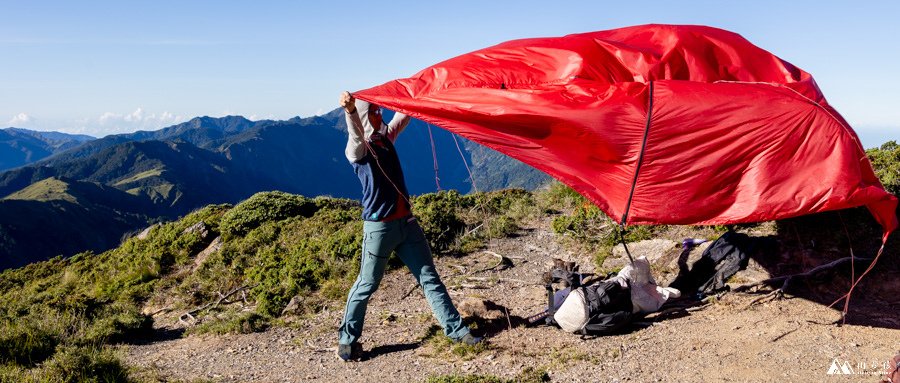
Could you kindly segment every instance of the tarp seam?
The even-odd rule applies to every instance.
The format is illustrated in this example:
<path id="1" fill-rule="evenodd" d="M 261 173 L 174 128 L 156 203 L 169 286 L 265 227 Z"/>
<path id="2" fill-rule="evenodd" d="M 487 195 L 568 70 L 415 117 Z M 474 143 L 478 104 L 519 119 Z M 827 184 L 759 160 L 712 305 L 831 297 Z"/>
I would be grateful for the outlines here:
<path id="1" fill-rule="evenodd" d="M 638 161 L 635 171 L 629 195 L 622 218 L 621 225 L 626 225 L 628 216 L 633 199 L 636 184 L 643 161 L 651 123 L 653 104 L 653 94 L 654 87 L 653 85 L 654 81 L 650 80 L 649 85 L 648 106 L 645 130 L 642 141 L 641 149 L 639 154 Z"/>

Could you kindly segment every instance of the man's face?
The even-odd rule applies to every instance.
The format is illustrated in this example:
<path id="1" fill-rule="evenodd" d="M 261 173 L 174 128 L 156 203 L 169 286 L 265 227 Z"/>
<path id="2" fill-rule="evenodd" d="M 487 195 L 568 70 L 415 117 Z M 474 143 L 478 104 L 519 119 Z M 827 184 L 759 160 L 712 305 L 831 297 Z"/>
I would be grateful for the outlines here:
<path id="1" fill-rule="evenodd" d="M 377 132 L 381 127 L 382 121 L 381 108 L 374 104 L 370 104 L 367 116 L 368 116 L 369 121 L 372 126 Z"/>

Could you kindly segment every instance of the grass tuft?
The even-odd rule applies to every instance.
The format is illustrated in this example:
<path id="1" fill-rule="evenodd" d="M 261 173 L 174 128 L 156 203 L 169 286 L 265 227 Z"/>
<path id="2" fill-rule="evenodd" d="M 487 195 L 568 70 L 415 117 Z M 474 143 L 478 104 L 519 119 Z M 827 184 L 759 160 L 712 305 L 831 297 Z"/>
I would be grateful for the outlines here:
<path id="1" fill-rule="evenodd" d="M 492 375 L 483 375 L 479 374 L 463 375 L 454 374 L 434 376 L 427 378 L 426 383 L 540 383 L 549 382 L 550 378 L 545 369 L 536 369 L 531 367 L 527 367 L 511 379 L 505 379 Z"/>

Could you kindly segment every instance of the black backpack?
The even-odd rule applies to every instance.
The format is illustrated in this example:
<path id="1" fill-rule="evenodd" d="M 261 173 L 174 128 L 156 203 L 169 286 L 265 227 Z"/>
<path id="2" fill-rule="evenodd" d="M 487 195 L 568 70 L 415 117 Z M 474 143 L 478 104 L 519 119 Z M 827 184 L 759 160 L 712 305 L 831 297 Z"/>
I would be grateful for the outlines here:
<path id="1" fill-rule="evenodd" d="M 585 298 L 589 321 L 579 332 L 583 335 L 608 335 L 616 333 L 631 323 L 633 307 L 629 287 L 624 287 L 616 281 L 611 281 L 592 279 L 590 274 L 582 274 L 577 272 L 577 266 L 571 263 L 562 263 L 556 259 L 556 266 L 544 276 L 545 286 L 548 292 L 548 307 L 541 316 L 545 316 L 545 323 L 549 325 L 558 326 L 553 317 L 556 312 L 557 304 L 557 291 L 554 287 L 554 283 L 560 282 L 571 291 L 581 290 Z"/>
<path id="2" fill-rule="evenodd" d="M 624 287 L 616 281 L 600 281 L 587 286 L 582 286 L 588 306 L 589 318 L 588 322 L 581 331 L 581 335 L 606 335 L 616 333 L 631 322 L 633 306 L 630 293 L 630 288 Z"/>
<path id="3" fill-rule="evenodd" d="M 685 294 L 690 294 L 697 292 L 709 295 L 727 289 L 726 281 L 739 271 L 747 267 L 750 257 L 756 250 L 757 244 L 754 239 L 745 234 L 728 231 L 708 246 L 702 254 L 701 258 L 695 263 L 689 273 L 680 276 L 669 285 L 678 289 Z"/>

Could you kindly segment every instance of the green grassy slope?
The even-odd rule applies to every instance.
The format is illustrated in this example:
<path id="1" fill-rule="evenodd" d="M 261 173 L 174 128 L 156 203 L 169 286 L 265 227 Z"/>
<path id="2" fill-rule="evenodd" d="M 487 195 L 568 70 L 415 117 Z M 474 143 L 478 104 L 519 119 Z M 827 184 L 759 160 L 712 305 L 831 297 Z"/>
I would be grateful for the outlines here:
<path id="1" fill-rule="evenodd" d="M 0 273 L 0 381 L 82 381 L 99 375 L 114 381 L 140 381 L 140 377 L 120 362 L 108 345 L 133 341 L 149 335 L 153 322 L 143 308 L 151 307 L 177 312 L 191 312 L 192 333 L 225 333 L 258 331 L 280 323 L 286 315 L 300 315 L 342 298 L 355 275 L 362 234 L 359 205 L 346 199 L 310 198 L 278 192 L 258 193 L 237 205 L 209 205 L 178 220 L 155 226 L 145 237 L 132 237 L 116 248 L 99 254 L 83 253 L 67 259 L 57 258 Z M 558 184 L 537 194 L 515 189 L 466 195 L 450 192 L 426 194 L 413 199 L 414 209 L 437 256 L 475 251 L 487 239 L 505 236 L 516 231 L 521 220 L 555 214 L 553 229 L 586 251 L 608 252 L 612 228 L 607 219 L 570 190 Z M 784 264 L 786 255 L 792 268 L 803 268 L 809 254 L 844 256 L 850 237 L 859 253 L 868 255 L 878 243 L 878 227 L 862 208 L 777 222 L 775 239 L 782 248 L 758 261 Z M 898 184 L 883 175 L 896 169 L 896 144 L 869 153 L 888 189 Z M 632 229 L 629 241 L 660 235 L 693 235 L 691 231 L 666 232 L 665 228 Z M 212 304 L 234 291 L 246 291 L 249 312 L 233 304 Z M 895 234 L 880 265 L 895 268 L 899 245 Z M 877 289 L 884 276 L 876 271 L 868 278 L 874 283 L 858 286 L 858 296 Z M 817 281 L 833 295 L 847 290 L 844 283 Z M 200 256 L 209 245 L 220 242 L 219 249 Z M 296 306 L 291 312 L 283 311 L 293 299 Z M 33 202 L 3 200 L 0 204 Z"/>
<path id="2" fill-rule="evenodd" d="M 155 226 L 144 238 L 132 237 L 117 248 L 100 254 L 83 253 L 67 259 L 57 258 L 0 273 L 0 367 L 0 381 L 32 378 L 77 381 L 98 370 L 121 381 L 137 379 L 111 352 L 107 345 L 132 341 L 148 335 L 152 322 L 141 308 L 163 306 L 178 312 L 192 312 L 196 325 L 191 332 L 241 332 L 261 330 L 277 322 L 292 297 L 300 306 L 289 315 L 301 314 L 320 307 L 323 303 L 341 299 L 355 276 L 362 235 L 359 205 L 351 200 L 325 198 L 310 198 L 278 192 L 256 194 L 238 205 L 210 205 L 179 220 Z M 516 229 L 518 220 L 536 211 L 532 194 L 518 189 L 463 197 L 455 192 L 425 195 L 414 199 L 415 207 L 438 255 L 474 249 L 486 238 L 505 235 Z M 246 312 L 233 305 L 221 305 L 195 310 L 238 288 L 246 291 L 253 310 Z M 196 256 L 218 237 L 222 248 L 201 258 Z M 484 210 L 473 208 L 478 203 Z"/>

